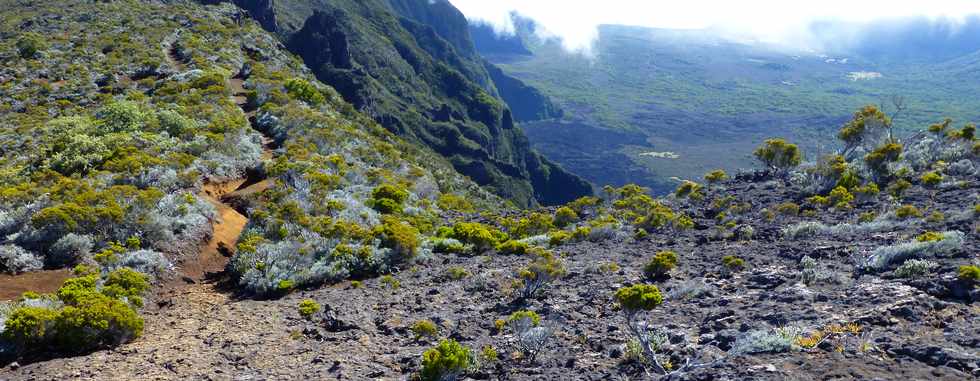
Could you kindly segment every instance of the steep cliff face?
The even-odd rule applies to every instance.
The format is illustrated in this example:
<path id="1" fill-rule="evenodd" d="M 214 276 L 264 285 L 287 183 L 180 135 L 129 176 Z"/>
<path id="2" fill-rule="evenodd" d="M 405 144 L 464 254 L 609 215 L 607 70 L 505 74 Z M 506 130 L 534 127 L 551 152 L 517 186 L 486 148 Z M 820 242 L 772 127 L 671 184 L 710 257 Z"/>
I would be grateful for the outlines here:
<path id="1" fill-rule="evenodd" d="M 320 80 L 336 88 L 346 100 L 396 134 L 425 145 L 449 159 L 458 171 L 520 205 L 552 204 L 591 193 L 589 184 L 543 158 L 531 150 L 522 132 L 515 127 L 512 112 L 498 97 L 498 88 L 470 40 L 467 23 L 462 14 L 446 1 L 412 0 L 235 0 L 238 4 L 259 20 L 272 20 L 274 26 L 263 22 L 264 27 L 278 34 L 289 49 L 300 56 Z M 513 82 L 506 82 L 504 86 L 512 94 Z M 529 112 L 521 107 L 521 116 L 540 113 Z"/>
<path id="2" fill-rule="evenodd" d="M 485 62 L 485 66 L 498 90 L 501 98 L 509 105 L 516 120 L 521 122 L 560 118 L 564 112 L 548 97 L 535 88 L 528 85 L 519 79 L 509 76 L 499 68 L 489 62 Z"/>

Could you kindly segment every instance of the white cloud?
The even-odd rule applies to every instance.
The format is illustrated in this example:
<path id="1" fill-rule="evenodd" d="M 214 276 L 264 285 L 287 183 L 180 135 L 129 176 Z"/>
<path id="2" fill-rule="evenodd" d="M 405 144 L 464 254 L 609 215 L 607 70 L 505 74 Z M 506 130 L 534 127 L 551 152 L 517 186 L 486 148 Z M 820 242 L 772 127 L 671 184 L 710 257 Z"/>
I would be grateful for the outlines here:
<path id="1" fill-rule="evenodd" d="M 488 21 L 502 31 L 510 30 L 508 13 L 515 11 L 535 20 L 550 32 L 563 38 L 566 46 L 571 50 L 587 51 L 596 36 L 598 24 L 614 24 L 679 29 L 699 29 L 714 28 L 773 42 L 798 43 L 807 36 L 806 26 L 814 20 L 830 20 L 850 22 L 863 22 L 884 19 L 920 16 L 960 18 L 969 14 L 980 13 L 980 0 L 933 0 L 929 1 L 863 0 L 822 0 L 818 1 L 776 0 L 511 0 L 449 0 L 469 18 Z"/>

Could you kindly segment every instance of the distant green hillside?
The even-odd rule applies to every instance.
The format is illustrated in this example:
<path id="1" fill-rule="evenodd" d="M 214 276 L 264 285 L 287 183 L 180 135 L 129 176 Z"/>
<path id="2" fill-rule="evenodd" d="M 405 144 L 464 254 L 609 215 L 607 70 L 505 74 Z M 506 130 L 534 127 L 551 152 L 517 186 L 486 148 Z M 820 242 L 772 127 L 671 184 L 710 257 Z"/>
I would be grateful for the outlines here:
<path id="1" fill-rule="evenodd" d="M 779 50 L 771 46 L 741 44 L 720 39 L 705 32 L 659 30 L 633 27 L 603 26 L 592 57 L 567 53 L 555 42 L 528 41 L 534 56 L 495 57 L 504 71 L 539 88 L 558 101 L 566 112 L 565 123 L 543 122 L 525 126 L 534 146 L 566 167 L 596 183 L 621 184 L 636 180 L 663 190 L 673 186 L 668 177 L 692 178 L 714 167 L 730 169 L 750 166 L 750 147 L 766 136 L 782 136 L 801 141 L 811 152 L 831 150 L 828 131 L 836 128 L 858 107 L 902 94 L 908 101 L 908 108 L 896 121 L 900 129 L 908 130 L 951 117 L 959 123 L 980 120 L 980 101 L 974 89 L 980 81 L 980 65 L 976 54 L 945 63 L 908 65 L 898 64 L 884 65 L 850 56 L 827 56 L 811 52 Z M 579 142 L 594 142 L 599 135 L 604 143 L 583 145 Z M 593 161 L 600 157 L 605 157 L 601 166 Z"/>

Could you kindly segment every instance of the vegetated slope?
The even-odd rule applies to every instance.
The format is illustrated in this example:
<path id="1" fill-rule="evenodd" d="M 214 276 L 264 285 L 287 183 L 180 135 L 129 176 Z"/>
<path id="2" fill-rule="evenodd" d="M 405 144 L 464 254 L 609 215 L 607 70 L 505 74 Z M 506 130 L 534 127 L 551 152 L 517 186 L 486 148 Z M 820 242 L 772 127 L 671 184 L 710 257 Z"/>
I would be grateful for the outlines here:
<path id="1" fill-rule="evenodd" d="M 980 261 L 980 189 L 975 170 L 980 161 L 974 138 L 936 134 L 903 141 L 906 155 L 892 163 L 914 169 L 881 176 L 882 192 L 870 192 L 871 174 L 861 158 L 804 165 L 782 164 L 779 172 L 761 171 L 726 179 L 717 173 L 712 184 L 686 186 L 670 197 L 653 199 L 637 187 L 607 188 L 602 198 L 584 198 L 561 208 L 482 216 L 489 225 L 462 223 L 449 226 L 432 257 L 417 258 L 412 269 L 394 275 L 295 292 L 275 301 L 235 300 L 195 290 L 161 300 L 163 308 L 150 316 L 150 330 L 163 340 L 140 340 L 110 352 L 27 365 L 3 375 L 13 380 L 59 378 L 221 378 L 231 373 L 244 378 L 402 379 L 425 374 L 480 379 L 657 379 L 659 363 L 682 380 L 746 379 L 773 380 L 821 378 L 962 380 L 980 377 L 980 356 L 977 352 L 980 281 Z M 932 169 L 941 157 L 954 159 L 946 169 L 923 171 L 919 161 Z M 644 289 L 644 304 L 630 302 L 629 293 Z M 825 185 L 841 187 L 823 201 Z M 460 344 L 463 349 L 449 350 L 444 338 Z M 432 361 L 448 354 L 458 361 Z"/>
<path id="2" fill-rule="evenodd" d="M 71 354 L 111 346 L 139 337 L 144 323 L 136 314 L 151 283 L 162 284 L 177 276 L 193 283 L 207 278 L 207 272 L 222 271 L 233 253 L 229 275 L 244 293 L 275 294 L 356 275 L 366 276 L 396 268 L 399 254 L 410 258 L 417 250 L 419 229 L 431 235 L 431 221 L 442 213 L 437 205 L 500 205 L 501 201 L 458 174 L 444 158 L 399 139 L 349 105 L 332 89 L 317 82 L 299 59 L 283 50 L 281 44 L 231 4 L 207 8 L 192 2 L 119 1 L 100 3 L 67 0 L 47 3 L 9 2 L 2 24 L 0 50 L 0 151 L 2 155 L 0 194 L 0 271 L 13 274 L 75 266 L 76 277 L 60 285 L 44 284 L 34 290 L 53 294 L 30 293 L 0 308 L 0 321 L 9 323 L 0 339 L 0 359 L 5 361 Z M 330 254 L 335 250 L 357 250 L 356 259 Z M 61 282 L 65 273 L 53 272 L 41 281 Z"/>
<path id="3" fill-rule="evenodd" d="M 566 53 L 556 41 L 542 41 L 526 28 L 519 28 L 534 56 L 502 56 L 491 50 L 486 54 L 506 72 L 541 90 L 564 108 L 566 123 L 550 121 L 523 125 L 534 146 L 572 171 L 598 184 L 622 184 L 619 173 L 635 173 L 633 180 L 665 192 L 672 187 L 671 177 L 686 178 L 714 167 L 743 168 L 750 166 L 749 151 L 753 143 L 767 136 L 783 136 L 797 140 L 811 151 L 827 152 L 832 149 L 831 130 L 844 121 L 853 109 L 869 103 L 890 105 L 890 95 L 905 96 L 908 108 L 895 122 L 904 133 L 950 117 L 962 124 L 980 119 L 980 106 L 970 87 L 978 79 L 976 62 L 952 61 L 946 63 L 933 61 L 869 60 L 858 55 L 829 52 L 825 54 L 726 40 L 706 31 L 678 31 L 616 26 L 601 26 L 592 57 Z M 605 147 L 569 144 L 609 135 L 596 129 L 619 130 L 641 135 L 641 141 L 623 138 L 613 150 L 620 155 L 618 160 L 604 160 L 610 151 Z M 609 164 L 613 170 L 605 171 L 588 166 L 599 159 Z M 852 73 L 880 73 L 882 77 L 852 77 Z M 562 134 L 567 123 L 579 126 Z M 678 155 L 659 155 L 666 151 Z"/>
<path id="4" fill-rule="evenodd" d="M 277 23 L 271 29 L 281 36 L 290 50 L 300 55 L 319 78 L 337 89 L 345 99 L 395 133 L 412 141 L 422 143 L 448 158 L 457 170 L 497 193 L 522 205 L 562 203 L 591 192 L 589 185 L 530 149 L 509 108 L 497 98 L 497 89 L 472 46 L 463 16 L 446 1 L 381 1 L 318 0 L 314 1 L 277 1 L 271 5 L 258 1 L 237 1 L 258 19 L 274 19 Z M 508 84 L 506 95 L 526 89 Z M 550 116 L 547 110 L 531 113 L 522 111 L 522 115 Z"/>

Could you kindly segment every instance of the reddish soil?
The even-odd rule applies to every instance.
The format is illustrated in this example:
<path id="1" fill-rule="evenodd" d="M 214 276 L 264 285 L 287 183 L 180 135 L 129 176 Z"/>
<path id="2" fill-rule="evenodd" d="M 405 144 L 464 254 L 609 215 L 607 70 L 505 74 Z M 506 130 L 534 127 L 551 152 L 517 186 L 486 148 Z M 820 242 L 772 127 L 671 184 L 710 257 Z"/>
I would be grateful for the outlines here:
<path id="1" fill-rule="evenodd" d="M 12 300 L 17 298 L 27 291 L 33 291 L 39 293 L 50 293 L 55 291 L 61 286 L 65 279 L 71 277 L 71 272 L 67 269 L 63 270 L 44 271 L 27 273 L 16 275 L 0 275 L 0 301 Z"/>

